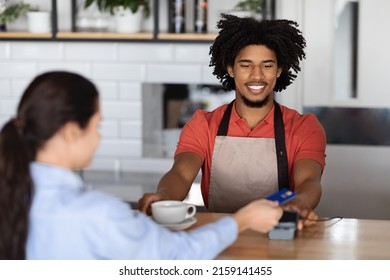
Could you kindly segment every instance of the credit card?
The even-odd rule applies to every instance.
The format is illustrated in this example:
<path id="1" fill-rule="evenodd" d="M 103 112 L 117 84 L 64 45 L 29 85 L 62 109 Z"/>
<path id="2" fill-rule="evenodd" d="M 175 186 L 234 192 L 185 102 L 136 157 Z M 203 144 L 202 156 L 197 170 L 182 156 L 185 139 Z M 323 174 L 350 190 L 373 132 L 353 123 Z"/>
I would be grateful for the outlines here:
<path id="1" fill-rule="evenodd" d="M 298 195 L 294 192 L 288 189 L 284 188 L 279 191 L 272 194 L 266 197 L 264 197 L 268 200 L 274 201 L 278 201 L 279 203 L 279 205 L 281 205 L 292 199 Z"/>

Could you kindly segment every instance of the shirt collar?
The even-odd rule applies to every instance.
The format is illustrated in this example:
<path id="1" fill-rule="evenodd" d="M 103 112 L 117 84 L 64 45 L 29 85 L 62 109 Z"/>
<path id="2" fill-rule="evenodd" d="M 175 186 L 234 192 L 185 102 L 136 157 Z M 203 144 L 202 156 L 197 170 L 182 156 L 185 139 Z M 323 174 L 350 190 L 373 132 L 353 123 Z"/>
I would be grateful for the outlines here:
<path id="1" fill-rule="evenodd" d="M 83 190 L 84 186 L 82 179 L 74 172 L 68 169 L 53 165 L 36 162 L 32 162 L 30 165 L 30 170 L 34 185 L 35 188 L 64 188 L 78 190 Z"/>
<path id="2" fill-rule="evenodd" d="M 270 124 L 273 125 L 274 123 L 274 112 L 275 104 L 274 104 L 271 110 L 267 115 L 263 121 L 260 123 L 265 122 L 266 124 Z M 235 108 L 235 104 L 233 104 L 232 112 L 231 115 L 230 122 L 238 122 L 243 119 L 238 115 L 238 114 Z"/>

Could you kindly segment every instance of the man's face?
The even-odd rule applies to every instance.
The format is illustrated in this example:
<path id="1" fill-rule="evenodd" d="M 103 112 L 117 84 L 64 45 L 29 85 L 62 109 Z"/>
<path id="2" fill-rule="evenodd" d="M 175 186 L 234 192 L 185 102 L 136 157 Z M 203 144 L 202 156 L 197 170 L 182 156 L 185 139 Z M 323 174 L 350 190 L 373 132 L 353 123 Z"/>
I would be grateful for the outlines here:
<path id="1" fill-rule="evenodd" d="M 278 68 L 275 52 L 263 45 L 249 45 L 241 50 L 235 59 L 233 67 L 229 66 L 228 71 L 229 75 L 235 80 L 236 94 L 236 98 L 243 101 L 247 106 L 254 107 L 262 107 L 273 100 L 273 94 L 276 81 L 281 72 L 281 68 Z"/>

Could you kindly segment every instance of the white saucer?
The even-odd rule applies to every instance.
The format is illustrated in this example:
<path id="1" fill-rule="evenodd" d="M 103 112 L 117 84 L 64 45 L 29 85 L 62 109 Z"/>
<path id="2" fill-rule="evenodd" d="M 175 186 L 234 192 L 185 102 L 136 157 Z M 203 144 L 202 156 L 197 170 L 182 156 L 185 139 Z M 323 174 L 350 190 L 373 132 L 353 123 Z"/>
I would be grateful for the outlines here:
<path id="1" fill-rule="evenodd" d="M 188 228 L 194 224 L 196 223 L 197 219 L 194 217 L 190 217 L 192 218 L 189 218 L 180 223 L 176 224 L 160 224 L 167 228 L 173 230 L 183 230 Z"/>

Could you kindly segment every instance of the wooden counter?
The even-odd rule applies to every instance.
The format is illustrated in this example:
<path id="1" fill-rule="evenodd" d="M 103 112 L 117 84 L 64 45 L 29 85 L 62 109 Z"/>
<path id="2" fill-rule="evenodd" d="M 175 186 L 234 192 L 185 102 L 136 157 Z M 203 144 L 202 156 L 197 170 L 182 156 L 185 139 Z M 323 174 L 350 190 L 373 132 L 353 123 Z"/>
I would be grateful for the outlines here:
<path id="1" fill-rule="evenodd" d="M 262 234 L 251 231 L 246 231 L 240 234 L 237 241 L 219 255 L 216 259 L 270 259 L 274 260 L 283 259 L 318 260 L 336 260 L 347 259 L 351 260 L 360 259 L 390 259 L 390 221 L 374 220 L 344 219 L 337 219 L 324 222 L 319 222 L 315 225 L 298 232 L 294 240 L 270 240 L 266 234 Z M 196 213 L 197 221 L 193 228 L 213 221 L 224 216 L 224 214 L 210 213 Z"/>

